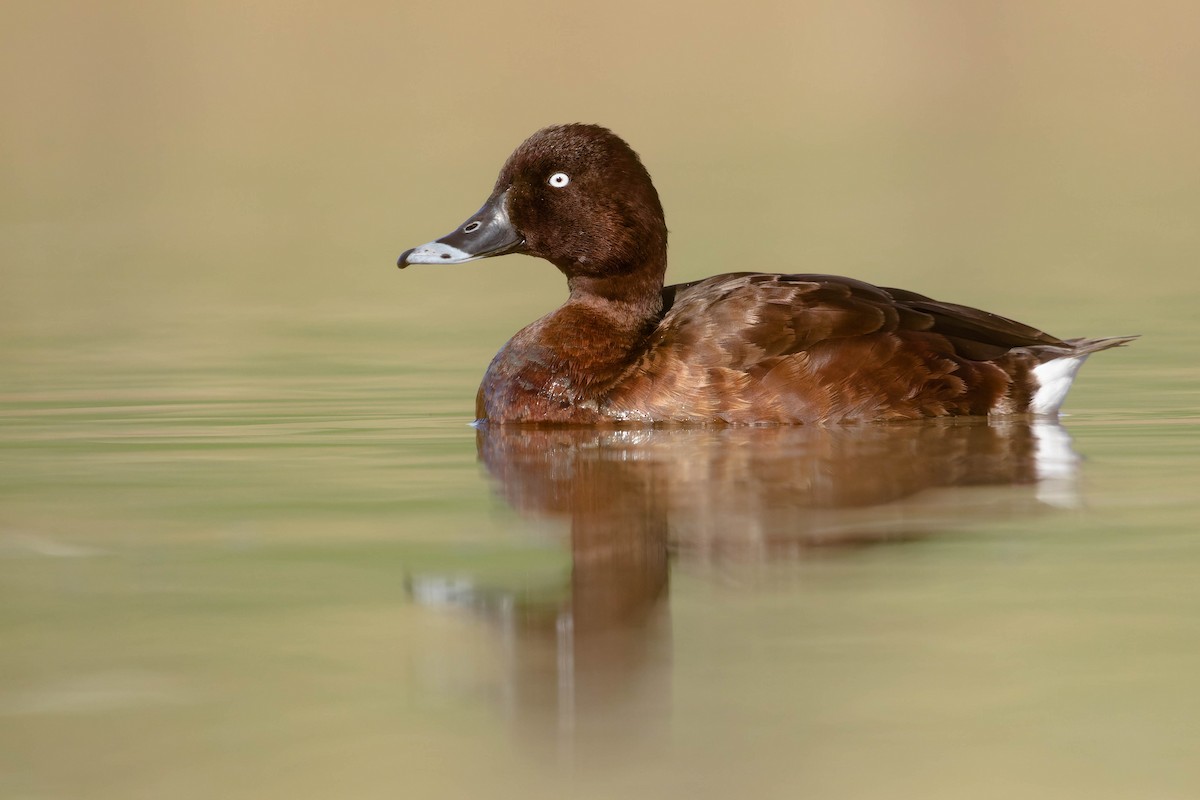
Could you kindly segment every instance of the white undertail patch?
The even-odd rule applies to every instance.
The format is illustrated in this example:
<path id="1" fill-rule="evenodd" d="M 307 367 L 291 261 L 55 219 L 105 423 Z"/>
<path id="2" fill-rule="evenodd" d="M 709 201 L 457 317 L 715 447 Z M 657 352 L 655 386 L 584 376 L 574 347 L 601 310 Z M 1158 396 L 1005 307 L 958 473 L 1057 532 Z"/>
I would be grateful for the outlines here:
<path id="1" fill-rule="evenodd" d="M 1066 356 L 1050 360 L 1035 367 L 1033 373 L 1038 384 L 1029 409 L 1036 415 L 1056 415 L 1064 400 L 1075 376 L 1088 354 L 1076 356 Z"/>

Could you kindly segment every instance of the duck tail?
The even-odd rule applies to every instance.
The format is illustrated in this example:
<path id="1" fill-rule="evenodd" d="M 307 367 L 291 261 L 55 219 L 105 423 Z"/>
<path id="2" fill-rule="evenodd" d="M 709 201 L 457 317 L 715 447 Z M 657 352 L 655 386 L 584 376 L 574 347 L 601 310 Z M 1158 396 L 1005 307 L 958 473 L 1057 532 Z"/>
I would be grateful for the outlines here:
<path id="1" fill-rule="evenodd" d="M 1036 415 L 1053 416 L 1057 414 L 1080 367 L 1090 354 L 1115 347 L 1125 345 L 1140 337 L 1130 336 L 1095 338 L 1080 338 L 1064 340 L 1066 347 L 1052 346 L 1034 348 L 1043 361 L 1032 370 L 1038 385 L 1030 405 L 1030 411 Z"/>
<path id="2" fill-rule="evenodd" d="M 1108 337 L 1090 339 L 1084 338 L 1066 339 L 1066 343 L 1072 346 L 1074 356 L 1085 355 L 1115 347 L 1123 346 L 1139 338 L 1140 335 Z"/>

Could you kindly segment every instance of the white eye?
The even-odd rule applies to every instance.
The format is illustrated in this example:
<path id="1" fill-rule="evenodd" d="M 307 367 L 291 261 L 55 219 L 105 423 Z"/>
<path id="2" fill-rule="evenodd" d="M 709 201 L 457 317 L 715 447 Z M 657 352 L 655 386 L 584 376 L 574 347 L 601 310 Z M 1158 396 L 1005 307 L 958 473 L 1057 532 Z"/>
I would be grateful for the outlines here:
<path id="1" fill-rule="evenodd" d="M 556 188 L 562 188 L 569 184 L 570 178 L 565 172 L 555 172 L 548 180 L 549 185 Z"/>

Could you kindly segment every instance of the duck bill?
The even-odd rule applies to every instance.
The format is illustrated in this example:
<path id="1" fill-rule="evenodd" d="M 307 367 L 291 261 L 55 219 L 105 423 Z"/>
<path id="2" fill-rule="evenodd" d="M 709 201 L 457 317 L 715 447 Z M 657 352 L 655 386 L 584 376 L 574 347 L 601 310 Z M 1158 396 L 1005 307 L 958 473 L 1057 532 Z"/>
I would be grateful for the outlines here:
<path id="1" fill-rule="evenodd" d="M 525 242 L 523 237 L 512 224 L 507 211 L 507 190 L 493 195 L 478 211 L 451 233 L 436 240 L 408 250 L 401 254 L 396 265 L 402 269 L 411 264 L 460 264 L 488 257 L 519 251 Z"/>

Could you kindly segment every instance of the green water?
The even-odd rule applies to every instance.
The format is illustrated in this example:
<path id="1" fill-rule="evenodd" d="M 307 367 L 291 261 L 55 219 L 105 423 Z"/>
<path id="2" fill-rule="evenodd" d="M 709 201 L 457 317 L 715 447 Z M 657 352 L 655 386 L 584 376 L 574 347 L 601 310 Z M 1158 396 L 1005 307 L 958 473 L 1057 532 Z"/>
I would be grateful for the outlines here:
<path id="1" fill-rule="evenodd" d="M 1199 707 L 1192 685 L 1200 666 L 1200 501 L 1196 493 L 1200 424 L 1155 337 L 1088 363 L 1060 434 L 1074 444 L 1040 482 L 1036 466 L 1037 433 L 1024 423 L 709 432 L 479 433 L 467 424 L 478 365 L 410 365 L 398 343 L 416 334 L 401 322 L 265 319 L 253 313 L 231 323 L 259 328 L 252 340 L 168 325 L 150 346 L 123 339 L 7 340 L 0 545 L 0 794 L 9 797 L 303 797 L 485 794 L 554 796 L 787 794 L 802 791 L 898 796 L 1181 796 L 1200 785 L 1191 749 Z M 179 348 L 207 341 L 213 352 L 179 360 Z"/>
<path id="2" fill-rule="evenodd" d="M 0 798 L 18 800 L 206 798 L 578 797 L 731 798 L 1182 798 L 1200 795 L 1200 579 L 1200 226 L 1197 12 L 1187 4 L 1096 5 L 743 3 L 735 6 L 486 4 L 90 3 L 8 3 L 0 13 L 0 705 Z M 975 423 L 820 429 L 503 435 L 469 427 L 478 378 L 507 336 L 563 299 L 555 270 L 519 256 L 449 269 L 394 269 L 398 253 L 448 231 L 481 204 L 505 155 L 538 126 L 576 120 L 608 124 L 634 144 L 657 182 L 671 229 L 671 280 L 745 269 L 834 272 L 989 309 L 1064 336 L 1144 335 L 1133 346 L 1095 355 L 1081 372 L 1060 427 Z"/>

